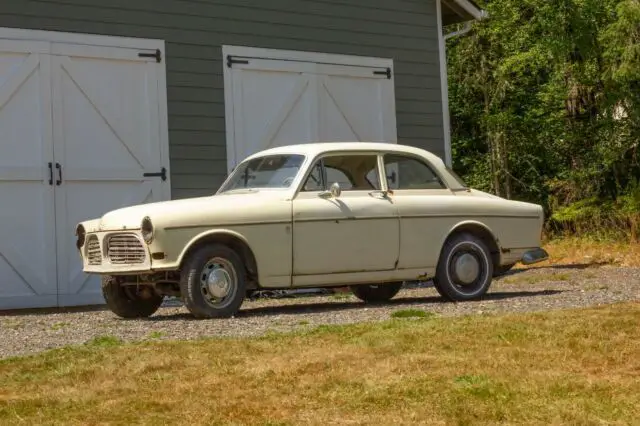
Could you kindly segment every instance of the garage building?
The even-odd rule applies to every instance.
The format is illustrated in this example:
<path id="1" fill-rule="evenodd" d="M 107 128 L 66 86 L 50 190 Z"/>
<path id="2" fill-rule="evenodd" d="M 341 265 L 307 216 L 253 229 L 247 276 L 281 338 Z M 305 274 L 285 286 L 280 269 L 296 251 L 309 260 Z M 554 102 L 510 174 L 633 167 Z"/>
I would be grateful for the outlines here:
<path id="1" fill-rule="evenodd" d="M 0 5 L 0 309 L 103 304 L 98 279 L 84 275 L 75 247 L 74 228 L 78 222 L 99 216 L 112 209 L 140 203 L 212 194 L 238 161 L 259 150 L 283 144 L 316 141 L 364 140 L 396 142 L 426 148 L 450 162 L 448 111 L 443 26 L 482 18 L 482 10 L 467 0 L 111 0 L 1 0 Z"/>

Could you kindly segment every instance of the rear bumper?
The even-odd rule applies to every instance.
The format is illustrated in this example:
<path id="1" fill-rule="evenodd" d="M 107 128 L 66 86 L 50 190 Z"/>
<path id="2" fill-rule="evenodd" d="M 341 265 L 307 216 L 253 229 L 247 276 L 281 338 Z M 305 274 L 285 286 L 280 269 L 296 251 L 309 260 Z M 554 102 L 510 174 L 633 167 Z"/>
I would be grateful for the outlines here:
<path id="1" fill-rule="evenodd" d="M 539 263 L 548 260 L 549 256 L 547 252 L 542 248 L 537 248 L 525 252 L 521 259 L 521 263 L 525 265 L 531 265 Z"/>

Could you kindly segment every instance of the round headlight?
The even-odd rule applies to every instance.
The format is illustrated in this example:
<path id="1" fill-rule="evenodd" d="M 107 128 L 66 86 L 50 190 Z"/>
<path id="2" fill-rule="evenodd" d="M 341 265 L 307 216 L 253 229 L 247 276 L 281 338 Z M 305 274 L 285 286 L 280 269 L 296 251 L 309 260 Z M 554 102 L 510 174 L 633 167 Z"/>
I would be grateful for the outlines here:
<path id="1" fill-rule="evenodd" d="M 77 249 L 80 250 L 83 246 L 85 242 L 86 231 L 84 227 L 80 224 L 76 227 L 76 235 L 77 239 L 76 244 Z"/>
<path id="2" fill-rule="evenodd" d="M 154 229 L 150 218 L 149 217 L 145 217 L 142 222 L 141 226 L 141 230 L 142 236 L 144 240 L 147 244 L 150 244 L 153 240 Z"/>

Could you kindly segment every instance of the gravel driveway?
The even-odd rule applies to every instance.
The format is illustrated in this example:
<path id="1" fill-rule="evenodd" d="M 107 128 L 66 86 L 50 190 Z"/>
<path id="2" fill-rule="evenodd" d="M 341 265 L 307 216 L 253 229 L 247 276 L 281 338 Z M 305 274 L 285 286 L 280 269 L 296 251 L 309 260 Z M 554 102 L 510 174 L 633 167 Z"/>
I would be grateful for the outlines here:
<path id="1" fill-rule="evenodd" d="M 288 331 L 323 324 L 341 324 L 369 321 L 387 320 L 393 312 L 405 309 L 419 309 L 445 316 L 482 313 L 536 311 L 590 306 L 627 301 L 640 301 L 640 268 L 596 267 L 567 266 L 534 268 L 514 271 L 495 281 L 488 296 L 482 301 L 453 304 L 443 302 L 433 288 L 405 289 L 388 304 L 381 306 L 367 306 L 348 293 L 326 296 L 289 299 L 246 301 L 237 318 L 220 320 L 194 320 L 182 306 L 169 303 L 151 318 L 143 320 L 122 320 L 105 309 L 59 312 L 13 313 L 0 316 L 0 358 L 28 354 L 72 344 L 81 344 L 96 337 L 114 336 L 129 342 L 153 339 L 186 339 L 216 336 L 248 336 L 259 335 L 269 331 Z"/>

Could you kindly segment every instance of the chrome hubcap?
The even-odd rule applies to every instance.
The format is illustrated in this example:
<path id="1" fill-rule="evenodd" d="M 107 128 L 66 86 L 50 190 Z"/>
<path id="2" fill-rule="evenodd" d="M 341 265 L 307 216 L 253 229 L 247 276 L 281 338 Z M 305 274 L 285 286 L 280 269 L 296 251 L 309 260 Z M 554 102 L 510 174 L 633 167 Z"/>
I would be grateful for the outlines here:
<path id="1" fill-rule="evenodd" d="M 216 298 L 224 298 L 229 294 L 231 278 L 228 272 L 223 269 L 214 269 L 209 272 L 206 282 L 209 294 Z"/>
<path id="2" fill-rule="evenodd" d="M 235 270 L 230 262 L 225 259 L 216 258 L 209 261 L 203 269 L 200 277 L 201 289 L 207 303 L 213 307 L 220 308 L 228 303 L 227 299 L 235 293 L 237 285 Z"/>
<path id="3" fill-rule="evenodd" d="M 461 255 L 455 260 L 454 267 L 454 272 L 457 278 L 461 283 L 466 285 L 471 284 L 477 280 L 479 276 L 480 272 L 480 265 L 477 259 L 474 255 L 467 253 Z"/>

